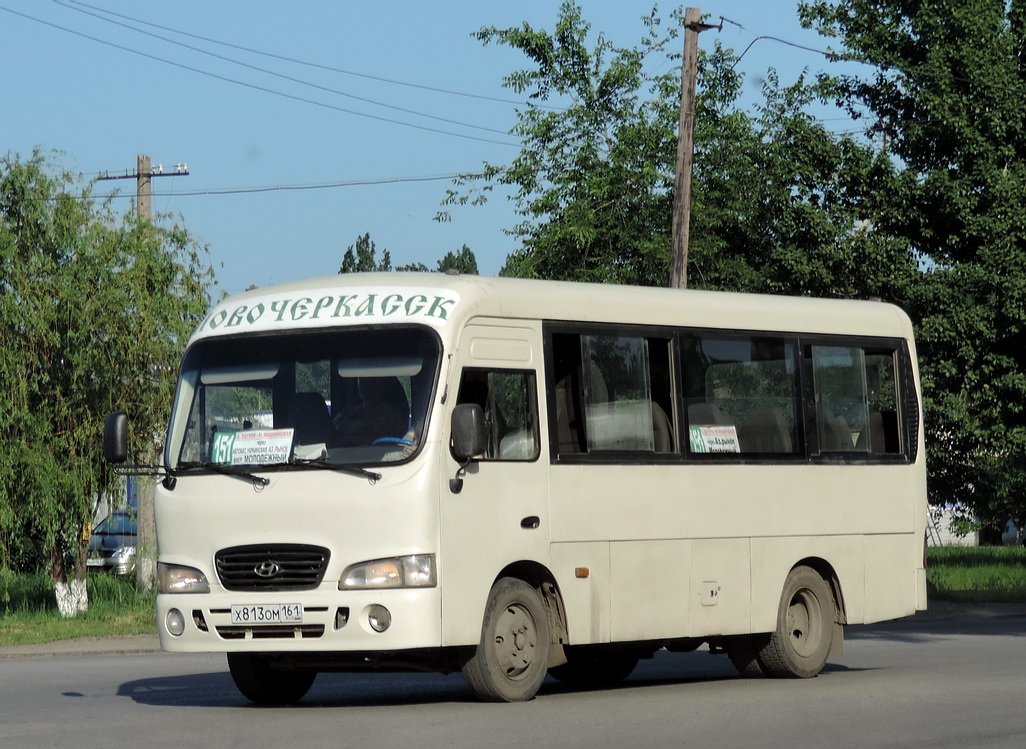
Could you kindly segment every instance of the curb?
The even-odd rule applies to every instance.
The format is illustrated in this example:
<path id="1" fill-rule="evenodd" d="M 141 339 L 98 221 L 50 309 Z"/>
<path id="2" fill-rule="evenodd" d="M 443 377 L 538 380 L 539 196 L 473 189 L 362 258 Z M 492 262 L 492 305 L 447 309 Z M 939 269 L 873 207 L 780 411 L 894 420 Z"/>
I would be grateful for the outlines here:
<path id="1" fill-rule="evenodd" d="M 72 656 L 123 655 L 158 654 L 162 652 L 157 635 L 135 635 L 112 637 L 88 637 L 54 641 L 43 643 L 0 647 L 0 660 L 12 660 Z"/>

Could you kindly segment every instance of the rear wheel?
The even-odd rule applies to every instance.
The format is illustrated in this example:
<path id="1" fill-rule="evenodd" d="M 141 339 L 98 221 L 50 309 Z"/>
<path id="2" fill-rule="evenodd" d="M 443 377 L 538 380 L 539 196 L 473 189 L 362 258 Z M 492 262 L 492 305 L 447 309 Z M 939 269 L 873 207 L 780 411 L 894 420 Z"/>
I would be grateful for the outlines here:
<path id="1" fill-rule="evenodd" d="M 567 659 L 565 664 L 549 669 L 549 674 L 561 682 L 578 686 L 611 686 L 622 681 L 632 673 L 639 659 L 638 653 L 627 650 L 616 650 L 580 647 L 564 649 Z"/>
<path id="2" fill-rule="evenodd" d="M 298 701 L 308 692 L 317 675 L 315 671 L 286 671 L 271 667 L 269 656 L 252 653 L 228 653 L 227 657 L 230 673 L 239 691 L 248 699 L 257 704 L 274 705 L 290 704 Z"/>
<path id="3" fill-rule="evenodd" d="M 835 601 L 829 585 L 815 570 L 807 567 L 797 567 L 790 572 L 785 582 L 778 609 L 777 626 L 765 647 L 759 652 L 758 660 L 768 675 L 780 678 L 809 678 L 817 675 L 825 664 L 830 651 L 836 615 Z"/>
<path id="4" fill-rule="evenodd" d="M 485 701 L 504 702 L 526 701 L 536 694 L 546 676 L 549 652 L 549 632 L 546 608 L 537 590 L 523 581 L 513 578 L 502 578 L 492 588 L 484 615 L 481 640 L 474 655 L 464 666 L 462 671 L 469 685 L 477 697 Z"/>

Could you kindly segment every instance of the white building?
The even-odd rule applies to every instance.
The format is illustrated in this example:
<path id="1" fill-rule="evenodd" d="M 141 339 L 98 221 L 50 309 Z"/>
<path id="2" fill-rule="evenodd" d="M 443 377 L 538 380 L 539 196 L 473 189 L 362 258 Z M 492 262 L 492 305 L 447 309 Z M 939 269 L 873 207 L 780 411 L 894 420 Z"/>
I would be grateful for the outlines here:
<path id="1" fill-rule="evenodd" d="M 927 542 L 929 546 L 961 546 L 974 547 L 979 545 L 979 531 L 960 536 L 951 530 L 951 524 L 956 515 L 956 508 L 952 506 L 944 506 L 930 506 L 927 530 L 928 537 Z"/>

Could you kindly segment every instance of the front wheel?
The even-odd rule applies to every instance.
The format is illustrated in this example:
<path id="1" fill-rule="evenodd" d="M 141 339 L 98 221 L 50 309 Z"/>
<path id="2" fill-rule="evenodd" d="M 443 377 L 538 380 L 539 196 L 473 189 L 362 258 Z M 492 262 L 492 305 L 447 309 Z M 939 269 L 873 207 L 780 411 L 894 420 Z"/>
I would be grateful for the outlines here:
<path id="1" fill-rule="evenodd" d="M 757 657 L 767 675 L 779 678 L 808 678 L 816 676 L 825 664 L 831 648 L 836 609 L 833 595 L 827 582 L 812 568 L 798 567 L 791 571 L 785 581 L 778 610 L 777 627 Z"/>
<path id="2" fill-rule="evenodd" d="M 265 705 L 281 705 L 295 703 L 308 692 L 316 677 L 316 671 L 286 671 L 274 668 L 266 655 L 250 653 L 228 653 L 227 658 L 231 676 L 240 692 L 248 699 L 255 703 Z"/>
<path id="3" fill-rule="evenodd" d="M 549 653 L 549 629 L 546 609 L 538 590 L 516 578 L 502 578 L 493 587 L 490 593 L 483 620 L 481 640 L 474 655 L 462 668 L 462 673 L 476 696 L 483 701 L 502 702 L 527 701 L 536 694 L 546 676 Z"/>

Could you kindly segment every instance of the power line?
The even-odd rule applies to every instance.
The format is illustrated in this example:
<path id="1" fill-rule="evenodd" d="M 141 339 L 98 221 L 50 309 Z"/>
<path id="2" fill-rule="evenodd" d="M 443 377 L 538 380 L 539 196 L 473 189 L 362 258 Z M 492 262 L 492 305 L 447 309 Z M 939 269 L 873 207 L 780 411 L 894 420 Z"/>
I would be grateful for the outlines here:
<path id="1" fill-rule="evenodd" d="M 876 63 L 808 46 L 770 35 L 759 35 L 754 37 L 731 67 L 731 71 L 759 40 L 770 40 L 790 47 L 807 51 L 840 61 L 858 62 L 876 67 Z M 720 15 L 721 24 L 728 23 L 747 33 L 752 34 L 745 26 L 738 22 Z"/>
<path id="2" fill-rule="evenodd" d="M 481 142 L 518 148 L 519 144 L 449 131 L 369 114 L 279 91 L 258 85 L 249 83 L 173 61 L 80 32 L 0 5 L 1 10 L 37 23 L 47 26 L 114 48 L 215 79 L 289 99 L 357 116 L 410 128 Z"/>
<path id="3" fill-rule="evenodd" d="M 397 80 L 339 68 L 268 52 L 184 31 L 94 6 L 74 0 L 70 0 L 71 4 L 80 5 L 98 12 L 162 30 L 214 44 L 299 65 L 394 85 L 408 87 L 442 94 L 520 106 L 526 105 L 522 101 L 469 93 Z M 534 103 L 531 105 L 540 108 L 558 110 L 562 108 L 553 106 Z M 51 0 L 60 5 L 68 5 L 64 0 Z"/>
<path id="4" fill-rule="evenodd" d="M 476 173 L 453 173 L 455 174 L 381 178 L 373 178 L 322 183 L 295 184 L 197 189 L 183 191 L 149 192 L 152 197 L 181 197 L 246 194 L 273 192 L 304 191 L 366 186 L 439 181 L 450 181 L 459 178 L 473 178 L 485 175 Z M 136 198 L 133 194 L 114 192 L 103 194 L 91 194 L 84 196 L 62 195 L 61 199 L 90 200 L 100 200 L 118 198 Z M 51 200 L 55 198 L 26 198 L 26 200 Z M 172 172 L 166 176 L 175 176 Z M 126 176 L 134 177 L 134 173 Z"/>
<path id="5" fill-rule="evenodd" d="M 480 175 L 451 174 L 430 176 L 385 178 L 375 178 L 360 180 L 351 180 L 327 183 L 303 184 L 200 189 L 165 193 L 153 192 L 154 196 L 173 195 L 177 197 L 192 196 L 246 194 L 280 191 L 300 191 L 330 189 L 350 187 L 408 183 L 417 183 L 455 179 L 459 177 L 476 176 Z M 119 197 L 117 194 L 109 197 Z"/>
<path id="6" fill-rule="evenodd" d="M 376 106 L 430 119 L 445 123 L 507 136 L 508 131 L 467 123 L 381 102 L 317 84 L 244 62 L 138 28 L 129 25 L 79 7 L 67 4 L 58 0 L 52 0 L 58 5 L 137 33 L 153 38 L 255 71 L 322 91 Z"/>
<path id="7" fill-rule="evenodd" d="M 770 35 L 758 35 L 752 40 L 731 67 L 731 71 L 735 67 L 756 42 L 763 40 L 769 40 L 786 46 L 811 52 L 825 57 L 832 61 L 841 62 L 853 62 L 876 68 L 883 72 L 896 71 L 911 77 L 920 76 L 938 78 L 944 76 L 943 72 L 933 72 L 925 70 L 921 67 L 908 67 L 893 63 L 875 61 L 853 55 L 820 49 Z M 1022 88 L 984 82 L 974 80 L 955 75 L 949 75 L 950 80 L 981 87 L 1012 92 L 1021 92 Z M 742 24 L 722 16 L 720 21 L 732 24 L 747 33 L 752 34 Z"/>

